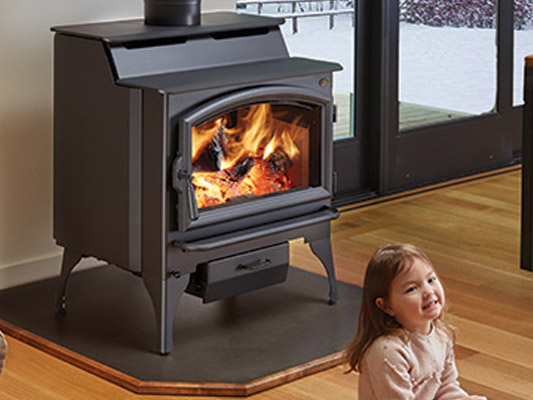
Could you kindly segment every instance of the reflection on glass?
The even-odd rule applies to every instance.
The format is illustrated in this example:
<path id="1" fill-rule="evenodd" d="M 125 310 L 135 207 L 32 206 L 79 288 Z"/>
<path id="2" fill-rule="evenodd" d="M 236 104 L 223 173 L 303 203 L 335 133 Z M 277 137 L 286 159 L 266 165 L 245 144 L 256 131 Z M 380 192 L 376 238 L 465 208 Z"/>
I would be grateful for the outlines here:
<path id="1" fill-rule="evenodd" d="M 400 19 L 400 51 L 399 68 L 400 130 L 449 121 L 492 111 L 495 103 L 496 85 L 495 2 L 490 0 L 476 3 L 461 1 L 432 1 L 406 0 L 401 2 Z"/>
<path id="2" fill-rule="evenodd" d="M 341 63 L 343 70 L 335 73 L 333 79 L 333 87 L 334 101 L 337 107 L 337 121 L 334 126 L 334 136 L 335 140 L 353 137 L 353 97 L 354 23 L 354 0 L 325 0 L 321 1 L 289 0 L 280 0 L 274 4 L 266 1 L 237 0 L 237 12 L 244 13 L 266 15 L 280 17 L 284 17 L 287 21 L 280 27 L 291 56 L 299 56 Z"/>

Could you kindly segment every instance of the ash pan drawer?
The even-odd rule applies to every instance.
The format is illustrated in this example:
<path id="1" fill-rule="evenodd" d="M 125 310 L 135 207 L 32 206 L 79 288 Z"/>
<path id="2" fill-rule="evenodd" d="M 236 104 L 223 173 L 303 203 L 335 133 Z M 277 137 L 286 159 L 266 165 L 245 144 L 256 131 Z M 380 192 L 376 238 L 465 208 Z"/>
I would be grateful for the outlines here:
<path id="1" fill-rule="evenodd" d="M 231 256 L 226 258 L 214 260 L 203 264 L 198 265 L 186 292 L 202 297 L 205 303 L 212 301 L 227 298 L 282 282 L 286 280 L 289 261 L 289 244 L 285 242 L 277 245 Z"/>

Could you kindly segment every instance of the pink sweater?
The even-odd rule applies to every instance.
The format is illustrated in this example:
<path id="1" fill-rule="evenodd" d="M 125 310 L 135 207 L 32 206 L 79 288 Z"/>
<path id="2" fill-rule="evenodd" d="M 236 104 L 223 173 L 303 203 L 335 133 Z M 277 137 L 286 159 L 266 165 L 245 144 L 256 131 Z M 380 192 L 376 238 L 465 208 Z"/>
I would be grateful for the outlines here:
<path id="1" fill-rule="evenodd" d="M 364 355 L 359 382 L 359 400 L 372 400 L 376 399 L 393 400 L 438 400 L 457 400 L 469 395 L 461 389 L 457 379 L 458 375 L 454 360 L 453 343 L 443 328 L 436 327 L 427 335 L 404 331 L 400 334 L 381 337 L 375 340 Z"/>

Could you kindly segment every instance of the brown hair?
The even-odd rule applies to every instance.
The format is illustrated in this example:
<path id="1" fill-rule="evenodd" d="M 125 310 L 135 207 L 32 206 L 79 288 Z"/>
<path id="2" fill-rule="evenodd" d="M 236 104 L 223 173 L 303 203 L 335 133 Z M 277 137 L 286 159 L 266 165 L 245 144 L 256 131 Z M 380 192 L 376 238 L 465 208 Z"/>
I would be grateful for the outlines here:
<path id="1" fill-rule="evenodd" d="M 387 245 L 377 250 L 369 262 L 365 274 L 362 297 L 357 330 L 356 334 L 345 353 L 345 361 L 350 368 L 347 372 L 355 371 L 360 372 L 361 361 L 367 349 L 378 337 L 399 332 L 402 327 L 395 319 L 378 308 L 375 301 L 380 297 L 387 301 L 392 280 L 407 267 L 411 266 L 416 259 L 424 261 L 427 265 L 432 266 L 431 262 L 427 256 L 415 246 L 408 244 L 398 244 L 396 245 Z"/>

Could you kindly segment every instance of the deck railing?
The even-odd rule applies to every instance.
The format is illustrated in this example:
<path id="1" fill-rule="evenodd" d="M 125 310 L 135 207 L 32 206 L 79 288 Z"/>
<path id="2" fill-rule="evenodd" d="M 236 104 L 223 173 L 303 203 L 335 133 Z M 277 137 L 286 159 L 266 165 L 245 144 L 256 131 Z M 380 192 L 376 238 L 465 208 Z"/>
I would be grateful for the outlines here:
<path id="1" fill-rule="evenodd" d="M 341 2 L 338 0 L 324 0 L 320 1 L 314 0 L 238 0 L 237 5 L 241 13 L 247 13 L 252 14 L 252 12 L 244 11 L 248 5 L 257 5 L 257 12 L 253 14 L 292 19 L 292 34 L 298 33 L 298 18 L 321 17 L 327 16 L 329 19 L 329 29 L 333 29 L 335 24 L 335 16 L 342 15 L 351 15 L 351 22 L 353 27 L 354 21 L 354 13 L 353 2 L 349 1 L 343 1 L 348 7 L 339 9 L 338 6 Z M 263 11 L 264 6 L 270 4 L 279 4 L 278 12 L 274 14 L 265 14 Z M 316 11 L 306 10 L 302 5 L 314 3 L 318 4 L 320 9 Z M 281 8 L 282 4 L 289 4 L 291 12 L 283 12 Z"/>

